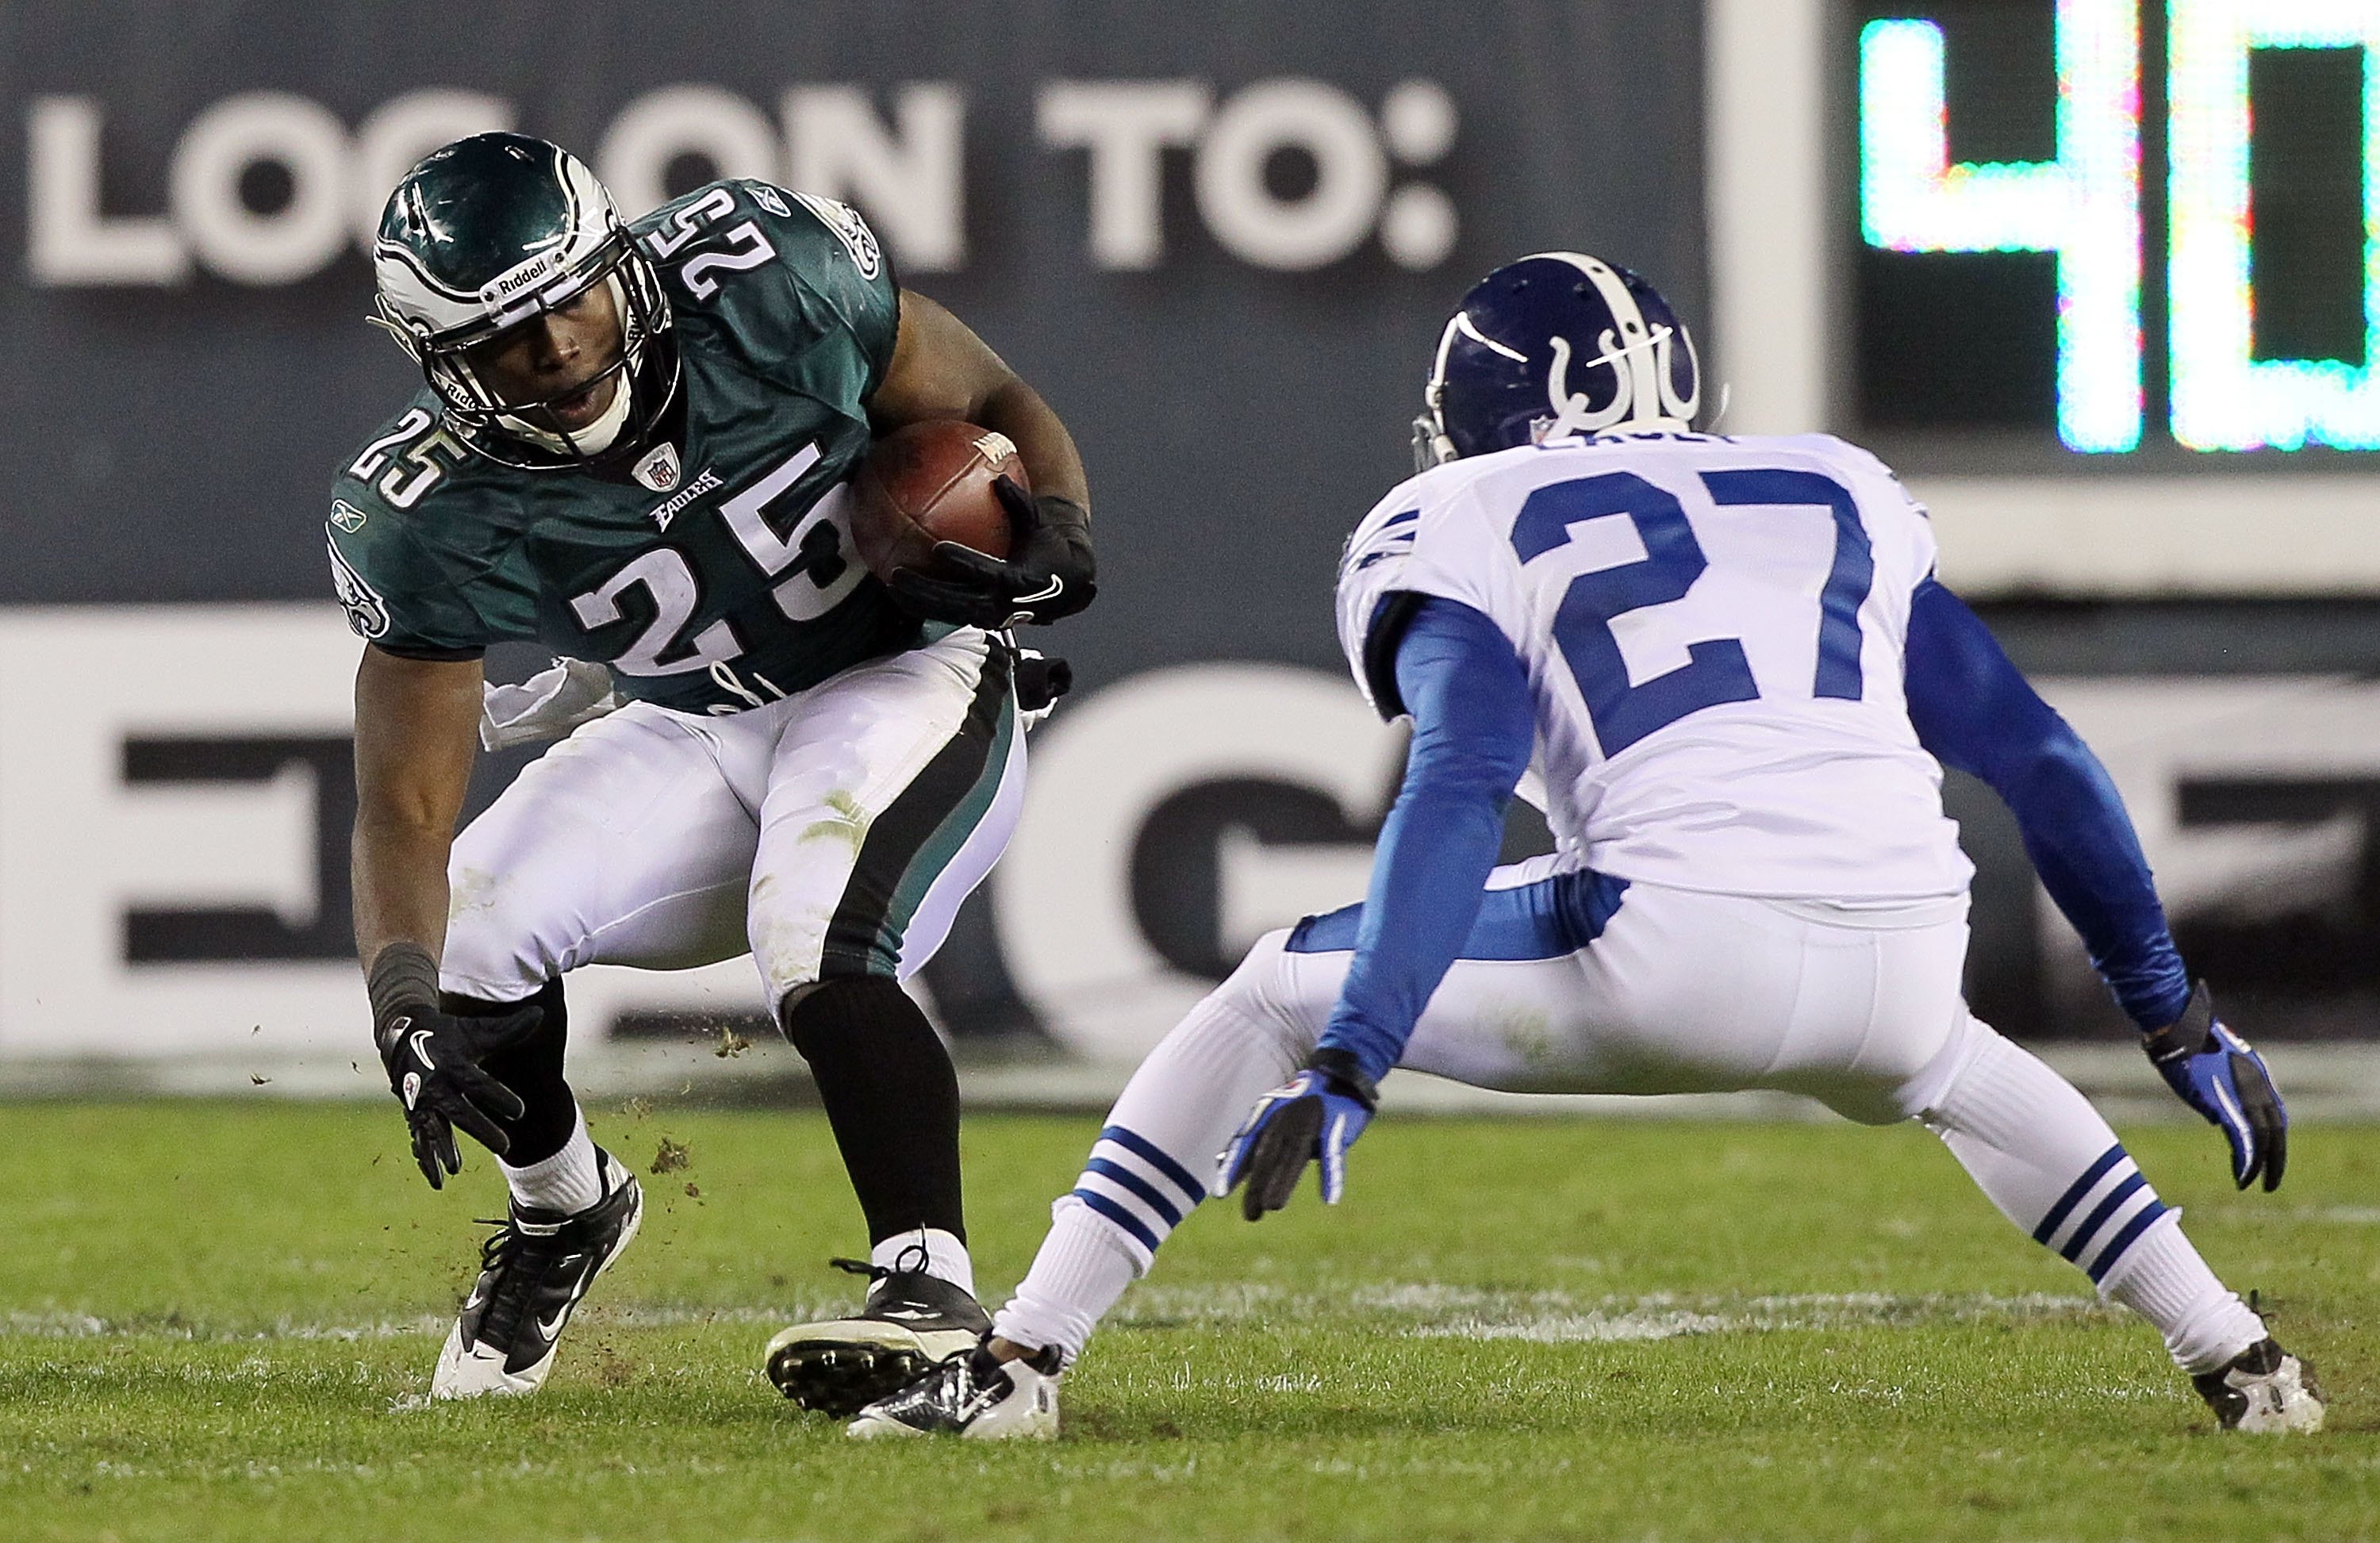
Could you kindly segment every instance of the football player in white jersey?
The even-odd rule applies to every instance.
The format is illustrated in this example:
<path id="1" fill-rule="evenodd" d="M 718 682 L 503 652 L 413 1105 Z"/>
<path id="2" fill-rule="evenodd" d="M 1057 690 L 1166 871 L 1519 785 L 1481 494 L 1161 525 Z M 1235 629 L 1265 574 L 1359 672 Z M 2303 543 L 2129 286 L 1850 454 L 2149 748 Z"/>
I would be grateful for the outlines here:
<path id="1" fill-rule="evenodd" d="M 1787 1088 L 1864 1124 L 1925 1121 L 2007 1217 L 2154 1325 L 2224 1427 L 2256 1431 L 2317 1429 L 2325 1406 L 2309 1371 L 2211 1271 L 2097 1112 L 2059 1075 L 1971 1015 L 1961 993 L 1970 869 L 1939 800 L 1943 763 L 1981 774 L 2015 809 L 2034 863 L 2176 1091 L 2227 1133 L 2238 1184 L 2281 1180 L 2287 1115 L 2260 1057 L 2222 1025 L 2180 966 L 2128 817 L 2095 758 L 2027 686 L 1974 615 L 1936 580 L 1928 519 L 1878 460 L 1839 439 L 1697 434 L 1698 370 L 1689 335 L 1651 286 L 1592 257 L 1553 252 L 1510 263 L 1475 287 L 1442 334 L 1416 432 L 1421 470 L 1376 506 L 1349 541 L 1339 582 L 1339 633 L 1359 686 L 1384 716 L 1414 718 L 1413 748 L 1364 904 L 1272 934 L 1154 1051 L 1122 1095 L 1029 1271 L 983 1345 L 861 1413 L 853 1434 L 1050 1435 L 1059 1374 L 1189 1209 L 1242 1185 L 1248 1218 L 1282 1207 L 1310 1160 L 1335 1202 L 1382 1075 L 1401 1064 L 1495 1089 L 1614 1093 Z M 1495 869 L 1506 802 L 1521 782 L 1539 784 L 1556 853 Z"/>

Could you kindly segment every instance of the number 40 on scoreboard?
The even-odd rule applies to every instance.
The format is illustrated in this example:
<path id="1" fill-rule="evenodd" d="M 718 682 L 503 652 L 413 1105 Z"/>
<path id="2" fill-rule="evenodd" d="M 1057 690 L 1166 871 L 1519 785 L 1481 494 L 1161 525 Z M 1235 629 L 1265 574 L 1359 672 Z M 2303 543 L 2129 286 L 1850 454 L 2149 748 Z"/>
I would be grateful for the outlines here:
<path id="1" fill-rule="evenodd" d="M 2164 402 L 2173 440 L 2196 451 L 2380 449 L 2380 0 L 2164 0 L 2165 118 L 2163 205 Z M 2055 159 L 1980 163 L 1950 160 L 1945 30 L 1938 20 L 1888 16 L 1867 21 L 1858 34 L 1858 201 L 1862 240 L 1882 253 L 2046 253 L 2056 271 L 2055 418 L 2060 439 L 2077 452 L 2126 452 L 2139 447 L 2150 406 L 2143 330 L 2143 0 L 2054 0 Z M 2260 333 L 2259 292 L 2274 276 L 2257 259 L 2259 181 L 2290 170 L 2252 153 L 2252 75 L 2275 50 L 2326 50 L 2360 81 L 2359 204 L 2338 211 L 2362 236 L 2348 283 L 2357 293 L 2320 348 L 2338 357 L 2294 357 L 2269 318 Z"/>

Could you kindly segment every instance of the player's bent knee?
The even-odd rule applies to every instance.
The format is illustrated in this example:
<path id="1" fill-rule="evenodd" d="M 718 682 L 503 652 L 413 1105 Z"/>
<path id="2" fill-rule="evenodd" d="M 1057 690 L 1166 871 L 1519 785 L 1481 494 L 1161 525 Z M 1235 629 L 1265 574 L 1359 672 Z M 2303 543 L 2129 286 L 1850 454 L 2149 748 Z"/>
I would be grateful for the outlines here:
<path id="1" fill-rule="evenodd" d="M 1996 1046 L 2008 1043 L 1998 1032 L 1970 1014 L 1962 1014 L 1939 1050 L 1896 1090 L 1895 1102 L 1902 1117 L 1927 1117 L 1942 1107 L 1961 1077 Z"/>
<path id="2" fill-rule="evenodd" d="M 1900 1085 L 1888 1080 L 1849 1077 L 1809 1091 L 1835 1113 L 1855 1123 L 1871 1126 L 1891 1125 L 1910 1117 L 1913 1112 L 1903 1107 Z"/>
<path id="3" fill-rule="evenodd" d="M 793 984 L 777 996 L 771 1004 L 771 1016 L 781 1032 L 790 1040 L 792 1036 L 791 1025 L 799 1007 L 817 993 L 825 983 L 816 978 Z"/>
<path id="4" fill-rule="evenodd" d="M 553 972 L 543 967 L 537 959 L 514 954 L 475 958 L 467 954 L 458 959 L 451 951 L 440 970 L 441 993 L 468 1000 L 516 1006 L 535 996 Z"/>
<path id="5" fill-rule="evenodd" d="M 1860 1124 L 1881 1126 L 1913 1117 L 1935 1106 L 1945 1090 L 1979 1052 L 1985 1039 L 1999 1038 L 1961 1005 L 1938 1039 L 1926 1033 L 1907 1033 L 1866 1046 L 1853 1064 L 1792 1084 L 1792 1090 L 1809 1093 L 1838 1114 Z"/>
<path id="6" fill-rule="evenodd" d="M 1302 1061 L 1320 1037 L 1321 1015 L 1304 1010 L 1298 978 L 1298 956 L 1289 950 L 1293 929 L 1279 929 L 1260 936 L 1236 968 L 1208 998 L 1234 1010 L 1238 1015 L 1277 1030 L 1293 1062 Z M 1335 984 L 1330 995 L 1335 1000 Z"/>
<path id="7" fill-rule="evenodd" d="M 440 1009 L 455 1016 L 490 1017 L 507 1015 L 528 1005 L 536 1005 L 545 1010 L 545 1021 L 539 1027 L 538 1037 L 565 1031 L 564 984 L 558 976 L 540 982 L 535 989 L 518 995 L 494 996 L 459 990 L 442 985 Z"/>
<path id="8" fill-rule="evenodd" d="M 875 982 L 899 989 L 899 980 L 888 971 L 869 968 L 858 962 L 828 960 L 808 968 L 788 971 L 782 979 L 771 976 L 771 1017 L 789 1041 L 794 1038 L 792 1025 L 800 1019 L 813 1019 L 832 1011 L 831 1004 L 838 998 L 856 991 L 865 995 L 880 988 L 862 983 Z"/>
<path id="9" fill-rule="evenodd" d="M 773 1015 L 778 1028 L 791 1045 L 815 1064 L 821 1051 L 831 1054 L 848 1046 L 881 1047 L 889 1032 L 913 1030 L 940 1051 L 941 1040 L 901 983 L 888 976 L 862 971 L 832 975 L 785 994 Z"/>

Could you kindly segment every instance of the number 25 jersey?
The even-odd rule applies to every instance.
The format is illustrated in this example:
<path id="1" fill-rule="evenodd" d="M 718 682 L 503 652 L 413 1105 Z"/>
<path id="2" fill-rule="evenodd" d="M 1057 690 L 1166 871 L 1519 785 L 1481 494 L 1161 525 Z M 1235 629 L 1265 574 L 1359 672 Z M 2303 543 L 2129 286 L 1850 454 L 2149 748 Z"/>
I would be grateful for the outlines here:
<path id="1" fill-rule="evenodd" d="M 846 480 L 870 443 L 866 405 L 888 369 L 897 334 L 898 299 L 893 274 L 866 225 L 847 207 L 749 180 L 702 187 L 630 225 L 663 282 L 678 334 L 682 373 L 659 475 L 512 468 L 469 452 L 443 427 L 438 398 L 425 389 L 345 468 L 335 483 L 327 530 L 334 582 L 357 633 L 407 657 L 468 660 L 499 640 L 534 640 L 566 657 L 609 664 L 623 694 L 684 711 L 730 711 L 811 686 L 856 662 L 920 642 L 920 629 L 860 564 L 850 541 Z"/>
<path id="2" fill-rule="evenodd" d="M 1918 743 L 1903 695 L 1904 654 L 1912 590 L 1931 574 L 1937 550 L 1927 518 L 1877 459 L 1831 436 L 1741 437 L 1648 432 L 1569 439 L 1451 462 L 1402 483 L 1360 523 L 1342 559 L 1338 593 L 1339 635 L 1359 685 L 1377 709 L 1395 713 L 1392 661 L 1382 648 L 1399 595 L 1438 596 L 1471 606 L 1497 623 L 1526 668 L 1536 705 L 1535 772 L 1545 783 L 1547 817 L 1564 860 L 1624 879 L 1756 897 L 1900 900 L 1961 893 L 1972 870 L 1940 807 L 1940 766 Z"/>

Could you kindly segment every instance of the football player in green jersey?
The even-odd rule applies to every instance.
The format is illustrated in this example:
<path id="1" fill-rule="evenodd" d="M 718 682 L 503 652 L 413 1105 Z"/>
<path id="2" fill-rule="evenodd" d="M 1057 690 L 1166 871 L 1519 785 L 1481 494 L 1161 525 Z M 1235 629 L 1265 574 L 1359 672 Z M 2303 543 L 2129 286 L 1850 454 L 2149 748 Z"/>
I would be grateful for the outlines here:
<path id="1" fill-rule="evenodd" d="M 1059 418 L 968 329 L 936 303 L 899 287 L 868 225 L 844 205 L 756 181 L 717 181 L 627 224 L 586 166 L 544 140 L 491 133 L 454 142 L 413 167 L 388 200 L 375 248 L 378 320 L 422 367 L 428 385 L 341 470 L 327 526 L 334 586 L 366 647 L 357 678 L 356 928 L 381 1051 L 431 1185 L 460 1168 L 455 1128 L 496 1153 L 513 1200 L 432 1378 L 438 1397 L 535 1391 L 576 1303 L 634 1236 L 642 1202 L 628 1170 L 593 1146 L 564 1073 L 565 972 L 589 962 L 677 969 L 752 953 L 776 1022 L 810 1063 L 873 1244 L 868 1300 L 851 1318 L 790 1329 L 769 1347 L 771 1379 L 808 1407 L 851 1410 L 976 1340 L 988 1322 L 974 1298 L 962 1216 L 956 1081 L 945 1050 L 900 983 L 930 955 L 1014 827 L 1025 765 L 1011 626 L 1069 615 L 1094 594 L 1085 470 Z M 1011 561 L 945 559 L 892 594 L 853 555 L 844 483 L 877 431 L 955 418 L 1013 440 L 1035 491 L 1002 488 L 1019 536 Z M 571 731 L 458 836 L 454 832 L 477 746 L 532 736 Z M 482 651 L 501 640 L 537 640 L 561 661 L 530 686 L 484 690 Z"/>

